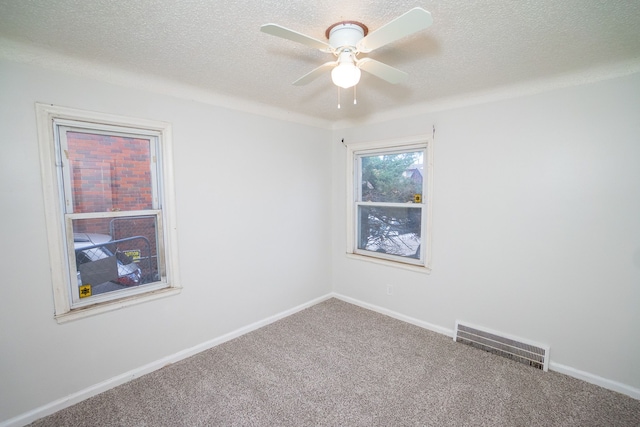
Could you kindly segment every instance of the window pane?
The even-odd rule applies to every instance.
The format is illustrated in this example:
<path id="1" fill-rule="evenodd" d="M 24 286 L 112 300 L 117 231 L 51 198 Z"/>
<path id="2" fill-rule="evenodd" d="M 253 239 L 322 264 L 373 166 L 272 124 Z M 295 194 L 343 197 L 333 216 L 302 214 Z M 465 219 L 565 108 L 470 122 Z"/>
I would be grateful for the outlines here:
<path id="1" fill-rule="evenodd" d="M 144 210 L 153 208 L 152 198 L 151 153 L 150 140 L 120 136 L 68 131 L 66 135 L 67 141 L 67 153 L 70 169 L 70 181 L 73 203 L 73 212 L 77 213 Z"/>
<path id="2" fill-rule="evenodd" d="M 94 295 L 126 289 L 133 287 L 160 281 L 157 252 L 156 216 L 136 216 L 129 217 L 90 219 L 76 219 L 72 220 L 77 278 L 77 284 L 80 288 L 80 299 Z"/>
<path id="3" fill-rule="evenodd" d="M 359 223 L 358 238 L 358 249 L 400 256 L 410 258 L 420 259 L 421 239 L 421 223 L 422 207 L 417 207 L 358 206 Z"/>
<path id="4" fill-rule="evenodd" d="M 361 189 L 361 197 L 360 201 L 373 202 L 403 203 L 416 201 L 416 195 L 422 196 L 423 170 L 423 151 L 415 151 L 417 152 L 398 153 L 382 155 L 365 156 L 361 157 L 361 174 L 360 179 Z"/>

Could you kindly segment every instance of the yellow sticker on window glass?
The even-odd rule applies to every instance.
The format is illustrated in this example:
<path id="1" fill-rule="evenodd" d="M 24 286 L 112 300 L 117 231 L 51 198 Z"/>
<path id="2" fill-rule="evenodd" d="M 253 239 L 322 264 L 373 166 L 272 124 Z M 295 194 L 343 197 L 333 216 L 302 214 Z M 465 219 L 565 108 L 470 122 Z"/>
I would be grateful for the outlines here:
<path id="1" fill-rule="evenodd" d="M 80 298 L 84 298 L 89 297 L 92 295 L 92 288 L 90 284 L 84 284 L 86 285 L 81 285 L 79 288 L 79 294 Z"/>

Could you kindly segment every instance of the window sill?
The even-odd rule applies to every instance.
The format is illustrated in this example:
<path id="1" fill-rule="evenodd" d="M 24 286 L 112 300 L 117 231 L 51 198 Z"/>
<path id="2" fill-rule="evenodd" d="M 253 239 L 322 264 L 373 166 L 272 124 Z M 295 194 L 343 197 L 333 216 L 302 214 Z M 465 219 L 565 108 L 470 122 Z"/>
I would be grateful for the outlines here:
<path id="1" fill-rule="evenodd" d="M 390 267 L 397 268 L 420 273 L 425 274 L 431 274 L 431 267 L 415 265 L 407 264 L 395 261 L 391 261 L 352 253 L 346 253 L 347 258 L 362 261 L 383 265 Z"/>
<path id="2" fill-rule="evenodd" d="M 65 313 L 60 314 L 55 316 L 56 321 L 61 324 L 87 317 L 93 316 L 99 314 L 116 310 L 126 307 L 139 304 L 158 299 L 176 295 L 180 293 L 182 289 L 181 287 L 170 287 L 139 295 L 135 295 L 121 299 L 100 303 L 85 307 L 77 308 Z"/>

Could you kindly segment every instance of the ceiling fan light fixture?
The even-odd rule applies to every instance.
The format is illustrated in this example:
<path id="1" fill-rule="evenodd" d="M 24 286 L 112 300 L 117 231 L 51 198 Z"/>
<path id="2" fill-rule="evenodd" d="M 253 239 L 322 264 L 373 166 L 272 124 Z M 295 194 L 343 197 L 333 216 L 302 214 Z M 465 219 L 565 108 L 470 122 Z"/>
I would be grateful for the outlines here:
<path id="1" fill-rule="evenodd" d="M 335 85 L 345 89 L 356 85 L 359 81 L 361 76 L 361 72 L 359 68 L 352 62 L 351 63 L 345 62 L 341 62 L 338 66 L 334 67 L 331 73 L 332 80 Z"/>
<path id="2" fill-rule="evenodd" d="M 339 53 L 338 65 L 334 67 L 331 73 L 333 84 L 342 88 L 349 88 L 355 86 L 359 82 L 361 75 L 361 71 L 356 65 L 354 54 L 349 50 L 347 49 Z"/>

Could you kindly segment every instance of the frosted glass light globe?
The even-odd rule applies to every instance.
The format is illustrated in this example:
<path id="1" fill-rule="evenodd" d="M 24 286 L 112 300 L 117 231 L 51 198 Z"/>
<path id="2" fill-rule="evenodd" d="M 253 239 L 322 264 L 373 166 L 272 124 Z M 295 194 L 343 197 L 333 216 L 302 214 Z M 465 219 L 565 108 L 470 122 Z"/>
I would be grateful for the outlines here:
<path id="1" fill-rule="evenodd" d="M 356 85 L 359 81 L 361 76 L 361 72 L 359 68 L 355 66 L 353 62 L 344 61 L 339 63 L 336 67 L 334 67 L 331 73 L 332 80 L 334 84 L 342 88 L 348 88 Z"/>

